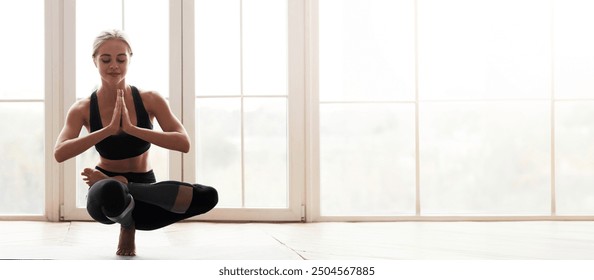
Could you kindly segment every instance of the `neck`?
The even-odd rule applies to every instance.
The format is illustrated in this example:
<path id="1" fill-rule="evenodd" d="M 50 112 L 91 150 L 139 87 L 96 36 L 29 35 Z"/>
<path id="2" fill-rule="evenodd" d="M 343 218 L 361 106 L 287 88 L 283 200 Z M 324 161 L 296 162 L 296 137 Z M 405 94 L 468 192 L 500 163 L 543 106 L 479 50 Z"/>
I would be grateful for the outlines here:
<path id="1" fill-rule="evenodd" d="M 98 93 L 100 92 L 103 94 L 113 95 L 115 98 L 118 89 L 124 89 L 124 91 L 127 87 L 127 85 L 123 79 L 122 81 L 116 84 L 103 82 L 100 86 L 97 91 Z"/>

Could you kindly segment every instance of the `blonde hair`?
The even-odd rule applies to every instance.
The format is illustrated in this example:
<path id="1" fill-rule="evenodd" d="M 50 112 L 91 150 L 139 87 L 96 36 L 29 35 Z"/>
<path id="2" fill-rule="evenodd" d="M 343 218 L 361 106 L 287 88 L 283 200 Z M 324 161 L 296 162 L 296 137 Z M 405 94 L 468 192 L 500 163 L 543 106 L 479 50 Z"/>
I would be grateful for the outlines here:
<path id="1" fill-rule="evenodd" d="M 129 38 L 123 31 L 115 29 L 111 29 L 113 30 L 106 30 L 101 32 L 95 39 L 93 45 L 93 50 L 92 57 L 94 58 L 97 54 L 99 47 L 104 43 L 109 40 L 113 39 L 117 39 L 123 41 L 127 46 L 131 57 L 132 53 L 132 50 L 129 42 Z"/>

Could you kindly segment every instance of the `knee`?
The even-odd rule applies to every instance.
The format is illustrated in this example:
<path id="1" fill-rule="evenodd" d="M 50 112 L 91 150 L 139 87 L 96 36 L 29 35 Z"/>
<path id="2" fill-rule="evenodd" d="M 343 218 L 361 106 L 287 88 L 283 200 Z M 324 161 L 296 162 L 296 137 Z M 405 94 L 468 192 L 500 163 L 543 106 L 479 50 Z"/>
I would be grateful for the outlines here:
<path id="1" fill-rule="evenodd" d="M 103 179 L 98 181 L 89 188 L 89 196 L 93 195 L 96 196 L 103 196 L 107 193 L 122 191 L 127 191 L 127 187 L 121 182 L 114 179 L 108 178 L 107 179 Z"/>
<path id="2" fill-rule="evenodd" d="M 213 209 L 218 203 L 218 193 L 216 189 L 212 187 L 206 187 L 206 192 L 210 202 L 210 209 Z"/>
<path id="3" fill-rule="evenodd" d="M 100 209 L 102 210 L 103 214 L 111 216 L 117 216 L 127 205 L 129 201 L 127 187 L 122 183 L 113 179 L 106 179 L 98 181 L 89 190 L 87 202 L 87 209 L 91 215 L 91 211 L 96 212 Z M 99 213 L 93 213 L 96 217 Z"/>
<path id="4" fill-rule="evenodd" d="M 218 194 L 217 190 L 212 187 L 208 186 L 205 186 L 196 184 L 195 187 L 195 191 L 198 198 L 199 196 L 201 203 L 200 201 L 201 209 L 202 207 L 204 212 L 205 212 L 209 211 L 215 207 L 218 203 L 219 197 L 218 199 Z"/>

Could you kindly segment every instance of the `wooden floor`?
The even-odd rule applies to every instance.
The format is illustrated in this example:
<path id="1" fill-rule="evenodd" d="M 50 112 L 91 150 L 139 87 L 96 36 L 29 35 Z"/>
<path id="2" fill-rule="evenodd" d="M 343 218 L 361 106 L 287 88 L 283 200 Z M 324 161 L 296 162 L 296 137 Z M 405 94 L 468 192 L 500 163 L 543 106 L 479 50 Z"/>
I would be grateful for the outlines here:
<path id="1" fill-rule="evenodd" d="M 150 260 L 383 260 L 442 260 L 446 259 L 467 260 L 481 259 L 494 260 L 506 259 L 517 260 L 594 260 L 594 222 L 539 221 L 535 222 L 397 222 L 363 223 L 222 223 L 190 222 L 180 223 L 155 231 L 137 231 L 137 256 L 133 259 Z M 0 259 L 22 259 L 97 260 L 130 259 L 114 255 L 120 226 L 114 225 L 105 225 L 93 222 L 68 222 L 56 223 L 46 222 L 0 221 Z"/>

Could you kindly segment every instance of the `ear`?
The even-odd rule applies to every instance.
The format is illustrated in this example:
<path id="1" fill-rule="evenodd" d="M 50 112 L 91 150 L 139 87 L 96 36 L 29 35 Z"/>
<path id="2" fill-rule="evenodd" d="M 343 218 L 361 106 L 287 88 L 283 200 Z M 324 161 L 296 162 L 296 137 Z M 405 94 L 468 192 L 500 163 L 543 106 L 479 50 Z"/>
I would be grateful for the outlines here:
<path id="1" fill-rule="evenodd" d="M 96 68 L 98 67 L 97 62 L 94 56 L 92 58 L 94 64 Z"/>

